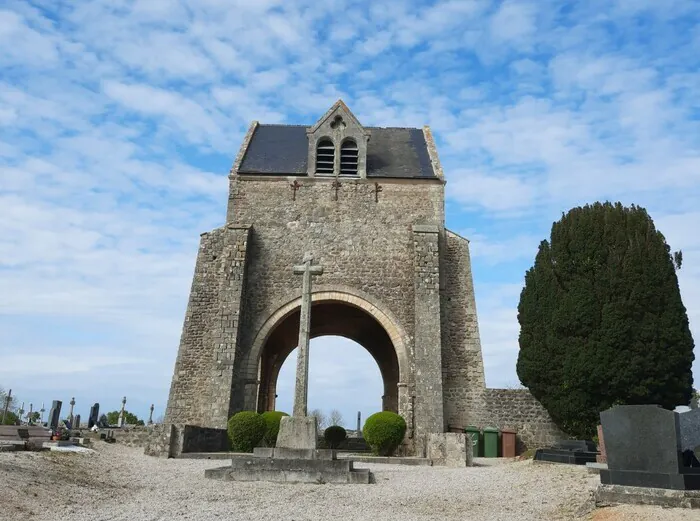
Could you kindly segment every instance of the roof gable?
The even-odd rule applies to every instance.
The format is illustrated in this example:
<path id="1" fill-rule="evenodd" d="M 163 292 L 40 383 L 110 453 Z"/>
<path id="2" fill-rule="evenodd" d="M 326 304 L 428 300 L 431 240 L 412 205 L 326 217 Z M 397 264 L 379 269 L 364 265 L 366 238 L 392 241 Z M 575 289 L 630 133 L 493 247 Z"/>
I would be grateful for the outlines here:
<path id="1" fill-rule="evenodd" d="M 243 157 L 235 171 L 240 174 L 251 175 L 289 175 L 304 176 L 310 174 L 309 161 L 315 157 L 311 152 L 310 138 L 317 139 L 315 133 L 324 134 L 331 123 L 339 116 L 349 125 L 347 131 L 358 132 L 366 139 L 366 164 L 362 165 L 361 176 L 369 178 L 398 178 L 441 179 L 442 175 L 434 144 L 429 129 L 403 128 L 362 127 L 357 119 L 342 101 L 338 100 L 328 112 L 311 127 L 300 125 L 258 124 L 251 128 L 252 133 L 247 136 L 242 148 Z"/>
<path id="2" fill-rule="evenodd" d="M 312 127 L 308 129 L 308 134 L 314 133 L 325 123 L 332 118 L 334 118 L 339 114 L 348 118 L 356 127 L 361 129 L 362 127 L 359 121 L 343 101 L 340 98 Z"/>

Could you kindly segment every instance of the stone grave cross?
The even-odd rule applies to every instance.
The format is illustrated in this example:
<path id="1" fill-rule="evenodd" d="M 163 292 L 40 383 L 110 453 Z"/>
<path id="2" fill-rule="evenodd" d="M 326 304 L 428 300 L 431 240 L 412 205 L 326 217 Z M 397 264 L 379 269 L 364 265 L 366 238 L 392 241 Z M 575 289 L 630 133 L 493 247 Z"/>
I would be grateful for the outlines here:
<path id="1" fill-rule="evenodd" d="M 126 397 L 123 397 L 121 409 L 118 418 L 118 427 L 122 428 L 125 422 L 125 411 Z"/>
<path id="2" fill-rule="evenodd" d="M 72 397 L 70 403 L 69 401 L 70 408 L 68 418 L 72 429 L 73 426 L 74 418 L 73 410 L 74 412 L 75 399 L 76 398 Z"/>
<path id="3" fill-rule="evenodd" d="M 312 266 L 313 257 L 311 253 L 305 253 L 302 265 L 294 266 L 294 273 L 303 275 L 302 290 L 302 300 L 301 304 L 297 361 L 295 393 L 294 397 L 293 416 L 307 417 L 309 353 L 310 331 L 310 319 L 312 275 L 320 275 L 324 272 L 322 266 Z"/>

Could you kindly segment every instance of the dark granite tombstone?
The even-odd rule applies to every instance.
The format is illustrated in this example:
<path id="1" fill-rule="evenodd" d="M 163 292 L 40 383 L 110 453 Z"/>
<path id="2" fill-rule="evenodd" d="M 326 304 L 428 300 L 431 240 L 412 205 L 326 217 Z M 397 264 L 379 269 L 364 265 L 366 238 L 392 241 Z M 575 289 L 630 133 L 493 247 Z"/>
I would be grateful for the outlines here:
<path id="1" fill-rule="evenodd" d="M 590 462 L 595 462 L 598 454 L 595 444 L 591 441 L 587 440 L 563 440 L 555 442 L 554 447 L 537 449 L 533 459 L 539 461 L 583 465 Z"/>
<path id="2" fill-rule="evenodd" d="M 60 413 L 62 405 L 62 401 L 54 400 L 51 408 L 49 414 L 47 427 L 53 431 L 57 430 L 59 425 Z"/>
<path id="3" fill-rule="evenodd" d="M 680 415 L 655 405 L 624 405 L 611 408 L 600 413 L 605 440 L 608 464 L 608 470 L 601 470 L 601 483 L 608 484 L 681 490 L 700 490 L 700 469 L 684 466 L 681 445 Z"/>
<path id="4" fill-rule="evenodd" d="M 681 442 L 681 451 L 690 450 L 696 452 L 700 452 L 700 409 L 696 409 L 683 413 L 679 413 L 679 423 Z"/>
<path id="5" fill-rule="evenodd" d="M 90 429 L 96 424 L 97 424 L 99 416 L 99 403 L 95 403 L 90 409 L 90 412 L 88 422 L 88 429 Z"/>
<path id="6" fill-rule="evenodd" d="M 573 451 L 596 452 L 597 448 L 594 442 L 590 440 L 559 440 L 554 443 L 554 448 L 559 449 Z"/>

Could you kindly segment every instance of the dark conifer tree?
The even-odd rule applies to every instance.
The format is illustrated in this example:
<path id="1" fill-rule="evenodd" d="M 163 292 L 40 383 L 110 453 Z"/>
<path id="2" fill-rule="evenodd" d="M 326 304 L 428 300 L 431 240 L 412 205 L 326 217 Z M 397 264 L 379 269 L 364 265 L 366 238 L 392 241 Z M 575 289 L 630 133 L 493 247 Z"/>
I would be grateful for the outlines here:
<path id="1" fill-rule="evenodd" d="M 619 203 L 596 203 L 572 209 L 552 226 L 550 241 L 542 241 L 533 267 L 527 271 L 518 309 L 520 330 L 517 370 L 520 380 L 544 406 L 558 425 L 572 436 L 589 438 L 594 435 L 600 412 L 615 404 L 659 404 L 668 409 L 691 401 L 693 380 L 691 371 L 694 344 L 685 308 L 681 299 L 674 260 L 670 248 L 644 208 L 636 206 L 624 207 Z"/>

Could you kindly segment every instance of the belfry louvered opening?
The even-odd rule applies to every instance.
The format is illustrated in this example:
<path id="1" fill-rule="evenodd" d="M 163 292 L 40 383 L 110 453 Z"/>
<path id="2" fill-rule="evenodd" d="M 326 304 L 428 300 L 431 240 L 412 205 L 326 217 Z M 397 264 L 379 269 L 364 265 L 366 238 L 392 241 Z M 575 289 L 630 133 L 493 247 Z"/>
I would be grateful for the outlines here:
<path id="1" fill-rule="evenodd" d="M 340 157 L 340 175 L 344 175 L 353 176 L 357 175 L 358 167 L 358 148 L 355 141 L 348 139 L 342 143 Z"/>
<path id="2" fill-rule="evenodd" d="M 332 175 L 334 172 L 334 165 L 335 147 L 333 143 L 330 139 L 321 139 L 317 145 L 316 164 L 316 174 L 325 174 Z"/>

